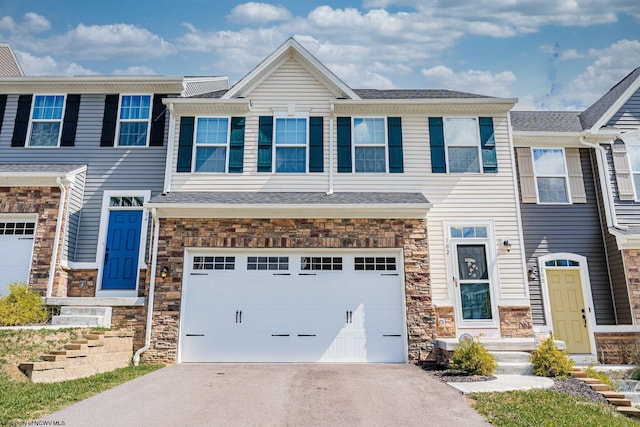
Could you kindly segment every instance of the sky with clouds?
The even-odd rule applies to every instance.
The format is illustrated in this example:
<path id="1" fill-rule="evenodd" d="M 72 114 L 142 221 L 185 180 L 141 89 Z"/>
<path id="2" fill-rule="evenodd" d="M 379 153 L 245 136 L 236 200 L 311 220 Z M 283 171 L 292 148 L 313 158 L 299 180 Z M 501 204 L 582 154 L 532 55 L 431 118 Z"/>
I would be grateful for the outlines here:
<path id="1" fill-rule="evenodd" d="M 314 1 L 238 2 L 219 0 L 146 1 L 114 0 L 103 2 L 68 0 L 0 0 L 0 41 L 11 43 L 27 75 L 155 74 L 168 75 L 228 75 L 233 84 L 292 35 L 352 88 L 451 89 L 493 96 L 520 98 L 518 109 L 564 110 L 585 108 L 609 90 L 614 84 L 640 65 L 640 0 L 404 0 Z"/>

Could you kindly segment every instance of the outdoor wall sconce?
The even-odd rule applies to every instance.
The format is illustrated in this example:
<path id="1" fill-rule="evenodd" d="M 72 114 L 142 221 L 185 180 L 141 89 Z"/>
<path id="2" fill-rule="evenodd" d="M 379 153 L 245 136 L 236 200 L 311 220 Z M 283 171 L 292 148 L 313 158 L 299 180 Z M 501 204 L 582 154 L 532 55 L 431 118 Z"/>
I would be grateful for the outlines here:
<path id="1" fill-rule="evenodd" d="M 162 278 L 166 278 L 168 274 L 168 270 L 167 266 L 163 266 L 160 273 L 161 277 Z"/>
<path id="2" fill-rule="evenodd" d="M 533 267 L 528 269 L 528 278 L 531 282 L 532 281 L 537 279 L 537 268 Z"/>
<path id="3" fill-rule="evenodd" d="M 512 245 L 507 238 L 503 241 L 503 245 L 507 252 L 509 253 L 511 251 Z"/>

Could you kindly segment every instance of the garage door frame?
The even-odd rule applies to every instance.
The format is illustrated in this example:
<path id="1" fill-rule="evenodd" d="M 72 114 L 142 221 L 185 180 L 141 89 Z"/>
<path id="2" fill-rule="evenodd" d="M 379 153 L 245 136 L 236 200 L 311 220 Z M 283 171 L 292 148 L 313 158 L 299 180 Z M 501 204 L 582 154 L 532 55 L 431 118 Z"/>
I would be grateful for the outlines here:
<path id="1" fill-rule="evenodd" d="M 290 257 L 294 256 L 317 255 L 317 256 L 349 253 L 353 256 L 376 256 L 376 254 L 392 254 L 396 256 L 402 303 L 402 322 L 403 340 L 402 345 L 403 363 L 408 363 L 408 337 L 407 314 L 406 289 L 403 248 L 276 248 L 220 248 L 198 247 L 189 247 L 184 249 L 183 256 L 183 267 L 178 336 L 177 363 L 182 363 L 182 330 L 185 320 L 185 313 L 188 278 L 192 270 L 190 257 L 200 255 L 227 255 L 269 253 L 286 255 Z"/>
<path id="2" fill-rule="evenodd" d="M 28 262 L 27 278 L 26 281 L 28 283 L 30 279 L 32 265 L 35 247 L 35 239 L 37 234 L 38 222 L 38 214 L 25 214 L 10 213 L 6 214 L 0 214 L 0 222 L 4 223 L 9 222 L 34 222 L 33 234 L 31 235 L 33 238 L 29 255 Z M 4 286 L 0 286 L 0 292 L 4 292 Z"/>

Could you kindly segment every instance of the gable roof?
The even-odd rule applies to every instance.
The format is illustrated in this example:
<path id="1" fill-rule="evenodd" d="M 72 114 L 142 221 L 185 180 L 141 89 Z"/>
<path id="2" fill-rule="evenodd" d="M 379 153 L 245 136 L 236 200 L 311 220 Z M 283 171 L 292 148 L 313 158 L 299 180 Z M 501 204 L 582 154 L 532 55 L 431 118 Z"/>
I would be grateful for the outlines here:
<path id="1" fill-rule="evenodd" d="M 579 116 L 584 129 L 591 129 L 593 133 L 605 125 L 616 112 L 640 87 L 640 67 L 638 67 L 630 73 L 613 87 L 604 95 L 588 108 Z"/>
<path id="2" fill-rule="evenodd" d="M 580 119 L 580 111 L 567 112 L 565 111 L 511 111 L 511 122 L 513 131 L 518 132 L 582 132 L 583 128 Z"/>
<path id="3" fill-rule="evenodd" d="M 268 56 L 257 66 L 232 87 L 231 89 L 221 96 L 221 99 L 230 99 L 244 96 L 268 77 L 282 64 L 290 58 L 294 58 L 309 71 L 331 91 L 338 97 L 343 97 L 351 99 L 359 99 L 359 96 L 323 64 L 291 36 L 284 43 Z"/>
<path id="4" fill-rule="evenodd" d="M 23 76 L 24 74 L 11 46 L 7 43 L 0 42 L 0 76 L 5 77 L 12 77 Z"/>

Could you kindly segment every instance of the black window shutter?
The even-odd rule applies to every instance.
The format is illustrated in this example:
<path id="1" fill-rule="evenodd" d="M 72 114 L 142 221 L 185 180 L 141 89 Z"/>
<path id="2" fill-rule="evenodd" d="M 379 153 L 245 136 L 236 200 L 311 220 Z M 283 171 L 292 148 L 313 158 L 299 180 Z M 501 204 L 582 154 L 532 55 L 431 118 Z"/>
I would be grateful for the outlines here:
<path id="1" fill-rule="evenodd" d="M 192 153 L 194 129 L 194 117 L 182 117 L 180 121 L 179 141 L 178 148 L 177 168 L 177 172 L 191 172 Z"/>
<path id="2" fill-rule="evenodd" d="M 79 94 L 69 94 L 66 98 L 66 102 L 65 113 L 63 123 L 62 134 L 60 146 L 74 146 L 76 134 L 79 110 L 81 95 Z"/>
<path id="3" fill-rule="evenodd" d="M 352 172 L 351 138 L 351 117 L 337 117 L 337 146 L 338 168 L 338 173 L 348 173 Z"/>
<path id="4" fill-rule="evenodd" d="M 31 109 L 32 95 L 20 95 L 18 99 L 18 104 L 14 128 L 11 145 L 13 147 L 24 147 L 25 145 L 29 121 Z"/>
<path id="5" fill-rule="evenodd" d="M 494 173 L 498 172 L 498 168 L 495 143 L 494 127 L 492 117 L 479 117 L 479 125 L 481 142 L 481 146 L 483 166 L 483 172 Z"/>
<path id="6" fill-rule="evenodd" d="M 273 116 L 259 116 L 259 123 L 258 146 L 258 159 L 257 172 L 272 172 L 272 156 L 273 122 Z"/>
<path id="7" fill-rule="evenodd" d="M 389 173 L 403 173 L 403 156 L 402 133 L 401 117 L 387 117 L 388 142 L 389 162 Z"/>
<path id="8" fill-rule="evenodd" d="M 162 102 L 162 98 L 166 98 L 167 94 L 155 94 L 153 98 L 153 104 L 151 120 L 150 142 L 149 143 L 150 146 L 163 146 L 164 142 L 165 125 L 167 110 L 165 106 Z"/>
<path id="9" fill-rule="evenodd" d="M 117 117 L 119 97 L 119 94 L 110 94 L 106 95 L 102 129 L 100 144 L 100 146 L 106 147 L 110 147 L 114 146 L 117 121 Z"/>
<path id="10" fill-rule="evenodd" d="M 429 126 L 430 146 L 432 173 L 446 173 L 445 146 L 443 126 L 443 119 L 440 117 L 429 117 Z"/>
<path id="11" fill-rule="evenodd" d="M 7 96 L 8 95 L 4 94 L 0 96 L 0 133 L 1 133 L 4 116 L 6 107 Z"/>
<path id="12" fill-rule="evenodd" d="M 324 158 L 323 145 L 323 117 L 319 116 L 315 117 L 310 117 L 310 124 L 309 128 L 310 132 L 309 139 L 309 172 L 323 172 L 323 162 Z"/>
<path id="13" fill-rule="evenodd" d="M 229 154 L 229 168 L 228 166 L 229 173 L 243 173 L 244 151 L 245 123 L 245 117 L 231 117 L 231 128 Z"/>

